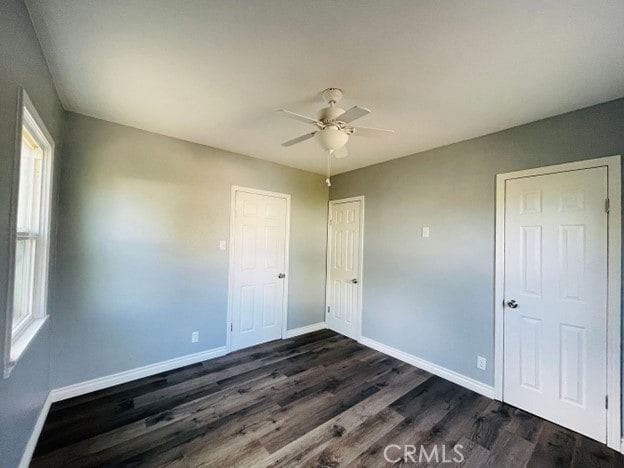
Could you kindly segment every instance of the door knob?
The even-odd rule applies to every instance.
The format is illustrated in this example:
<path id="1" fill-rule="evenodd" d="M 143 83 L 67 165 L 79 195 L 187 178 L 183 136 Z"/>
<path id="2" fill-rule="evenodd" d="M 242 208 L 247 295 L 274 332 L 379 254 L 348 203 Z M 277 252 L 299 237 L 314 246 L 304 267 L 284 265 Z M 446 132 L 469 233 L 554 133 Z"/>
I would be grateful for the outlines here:
<path id="1" fill-rule="evenodd" d="M 357 284 L 358 282 L 359 281 L 355 278 L 354 278 L 350 281 L 354 284 Z"/>
<path id="2" fill-rule="evenodd" d="M 282 279 L 286 277 L 287 276 L 283 273 L 279 273 L 278 276 L 279 279 Z"/>
<path id="3" fill-rule="evenodd" d="M 518 304 L 514 299 L 507 301 L 506 305 L 510 308 L 513 309 L 518 308 Z"/>

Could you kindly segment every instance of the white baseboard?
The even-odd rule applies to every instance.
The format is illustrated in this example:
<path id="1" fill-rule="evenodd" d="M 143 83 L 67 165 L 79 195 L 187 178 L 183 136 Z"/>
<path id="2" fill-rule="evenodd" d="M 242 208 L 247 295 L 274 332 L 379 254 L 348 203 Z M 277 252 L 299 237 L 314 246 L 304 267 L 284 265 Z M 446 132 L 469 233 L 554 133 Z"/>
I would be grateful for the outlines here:
<path id="1" fill-rule="evenodd" d="M 33 455 L 40 435 L 41 433 L 52 403 L 53 402 L 51 392 L 49 392 L 37 419 L 30 437 L 27 443 L 18 466 L 20 468 L 27 468 L 30 464 Z"/>
<path id="2" fill-rule="evenodd" d="M 160 373 L 218 357 L 227 354 L 225 346 L 209 350 L 172 359 L 154 364 L 83 382 L 51 390 L 52 402 L 60 401 L 128 382 Z"/>
<path id="3" fill-rule="evenodd" d="M 287 330 L 286 338 L 290 338 L 309 333 L 324 329 L 326 328 L 325 322 L 320 322 L 291 330 Z"/>
<path id="4" fill-rule="evenodd" d="M 485 396 L 493 399 L 495 394 L 494 388 L 483 383 L 443 367 L 381 343 L 366 337 L 361 337 L 359 341 L 362 344 L 424 370 Z"/>

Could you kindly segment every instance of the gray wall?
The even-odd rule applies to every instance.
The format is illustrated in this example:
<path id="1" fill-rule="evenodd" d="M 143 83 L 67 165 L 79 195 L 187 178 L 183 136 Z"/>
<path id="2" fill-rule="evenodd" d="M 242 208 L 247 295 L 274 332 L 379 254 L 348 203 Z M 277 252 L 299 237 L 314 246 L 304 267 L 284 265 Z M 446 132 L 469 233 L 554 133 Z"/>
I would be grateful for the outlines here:
<path id="1" fill-rule="evenodd" d="M 230 199 L 231 185 L 238 185 L 292 194 L 288 329 L 323 321 L 326 235 L 325 226 L 328 192 L 323 176 L 67 112 L 60 204 L 57 298 L 53 325 L 52 388 L 59 387 L 226 345 L 228 253 L 218 249 L 220 239 L 229 241 Z M 200 342 L 190 343 L 191 331 L 200 331 Z"/>
<path id="2" fill-rule="evenodd" d="M 10 193 L 16 143 L 16 121 L 18 86 L 25 88 L 55 141 L 57 145 L 56 161 L 60 163 L 63 112 L 26 9 L 21 0 L 3 0 L 0 12 L 0 308 L 0 350 L 4 348 L 5 311 L 8 269 Z M 0 466 L 5 467 L 17 466 L 49 390 L 49 363 L 50 335 L 48 322 L 22 357 L 8 379 L 0 379 Z"/>
<path id="3" fill-rule="evenodd" d="M 365 223 L 363 297 L 363 335 L 493 386 L 494 304 L 495 174 L 517 170 L 624 153 L 624 99 L 611 102 L 493 134 L 346 173 L 333 178 L 330 194 L 331 199 L 365 195 Z M 488 363 L 487 372 L 476 369 L 476 355 L 486 356 Z M 432 237 L 423 239 L 420 234 L 421 226 L 430 226 Z"/>

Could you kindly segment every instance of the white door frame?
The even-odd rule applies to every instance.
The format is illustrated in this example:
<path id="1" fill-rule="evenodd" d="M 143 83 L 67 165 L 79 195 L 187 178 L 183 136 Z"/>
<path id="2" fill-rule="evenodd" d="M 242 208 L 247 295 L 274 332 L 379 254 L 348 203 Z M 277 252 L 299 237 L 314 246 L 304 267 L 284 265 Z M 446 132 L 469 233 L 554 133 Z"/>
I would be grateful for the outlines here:
<path id="1" fill-rule="evenodd" d="M 512 179 L 600 167 L 607 167 L 607 175 L 608 197 L 610 202 L 608 222 L 608 253 L 607 266 L 608 270 L 607 325 L 607 391 L 608 399 L 606 437 L 608 446 L 618 451 L 622 450 L 621 429 L 621 348 L 621 231 L 621 168 L 620 155 L 549 166 L 497 175 L 496 182 L 496 239 L 495 272 L 495 399 L 504 401 L 503 389 L 504 349 L 504 289 L 505 267 L 504 263 L 505 197 L 506 180 Z"/>
<path id="2" fill-rule="evenodd" d="M 241 192 L 274 197 L 278 198 L 282 198 L 286 200 L 286 226 L 285 249 L 285 274 L 283 296 L 282 323 L 281 338 L 285 339 L 287 335 L 288 301 L 289 267 L 290 224 L 291 204 L 291 195 L 287 194 L 257 189 L 232 185 L 231 190 L 230 229 L 229 251 L 228 292 L 227 320 L 226 329 L 226 353 L 231 352 L 231 343 L 232 339 L 231 334 L 233 319 L 233 296 L 234 274 L 234 253 L 235 229 L 236 193 Z"/>
<path id="3" fill-rule="evenodd" d="M 360 227 L 359 263 L 358 281 L 359 285 L 358 294 L 358 308 L 356 312 L 356 335 L 355 340 L 359 341 L 362 335 L 362 314 L 363 304 L 362 300 L 363 294 L 363 264 L 364 242 L 364 234 L 365 196 L 356 196 L 347 198 L 335 200 L 330 200 L 328 204 L 327 231 L 326 275 L 326 297 L 324 317 L 324 322 L 327 323 L 327 311 L 330 301 L 330 237 L 332 206 L 336 204 L 360 201 Z"/>

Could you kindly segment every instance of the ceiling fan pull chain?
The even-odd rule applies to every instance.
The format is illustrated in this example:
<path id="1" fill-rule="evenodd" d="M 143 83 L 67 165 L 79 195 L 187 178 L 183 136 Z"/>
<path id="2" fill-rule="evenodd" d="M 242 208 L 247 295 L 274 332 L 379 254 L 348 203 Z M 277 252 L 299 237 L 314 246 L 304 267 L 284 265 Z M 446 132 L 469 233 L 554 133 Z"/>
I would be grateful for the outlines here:
<path id="1" fill-rule="evenodd" d="M 330 181 L 331 173 L 331 162 L 332 150 L 327 151 L 327 174 L 326 183 L 329 188 L 331 185 L 331 179 Z"/>

